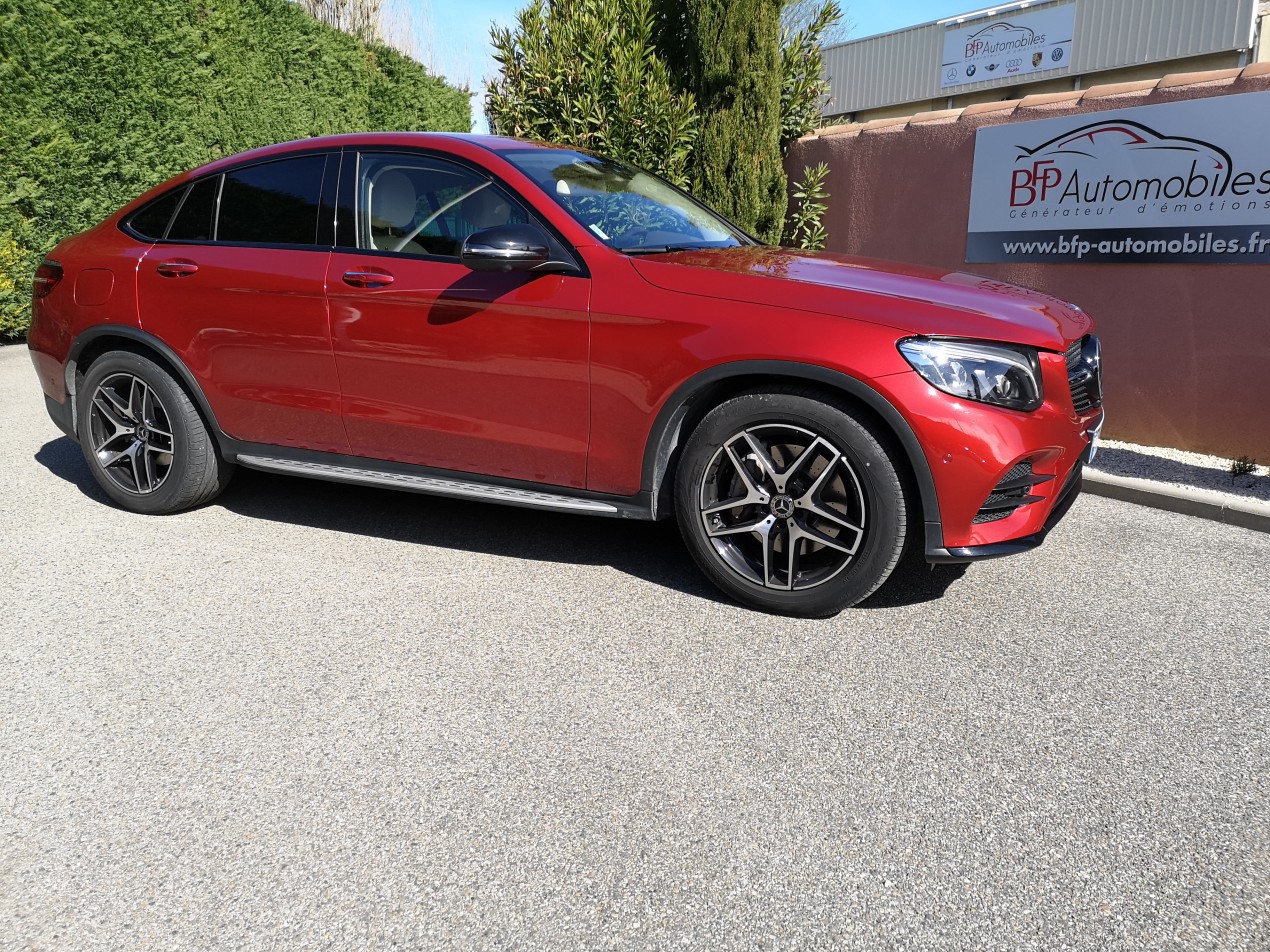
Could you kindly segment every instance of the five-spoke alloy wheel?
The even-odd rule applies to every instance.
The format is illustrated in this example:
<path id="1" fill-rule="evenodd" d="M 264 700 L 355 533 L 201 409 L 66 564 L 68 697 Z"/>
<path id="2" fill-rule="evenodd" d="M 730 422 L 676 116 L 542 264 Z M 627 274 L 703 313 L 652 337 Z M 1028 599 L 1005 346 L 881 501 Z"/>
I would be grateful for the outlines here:
<path id="1" fill-rule="evenodd" d="M 99 485 L 116 503 L 129 510 L 151 514 L 171 513 L 203 504 L 219 493 L 228 482 L 233 466 L 221 458 L 217 446 L 189 396 L 167 370 L 143 355 L 127 351 L 107 352 L 91 364 L 79 387 L 77 403 L 77 431 L 85 460 Z"/>
<path id="2" fill-rule="evenodd" d="M 813 392 L 794 390 L 743 394 L 720 405 L 705 417 L 687 443 L 676 486 L 677 513 L 683 535 L 698 564 L 719 587 L 748 605 L 795 615 L 821 616 L 833 613 L 866 597 L 886 580 L 899 557 L 905 539 L 905 499 L 894 463 L 870 430 L 829 399 Z"/>

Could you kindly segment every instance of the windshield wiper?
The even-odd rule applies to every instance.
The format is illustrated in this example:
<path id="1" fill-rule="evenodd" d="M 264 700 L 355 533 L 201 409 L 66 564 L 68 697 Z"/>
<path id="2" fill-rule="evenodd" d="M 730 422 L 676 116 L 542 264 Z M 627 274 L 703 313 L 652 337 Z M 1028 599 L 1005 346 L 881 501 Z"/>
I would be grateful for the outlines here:
<path id="1" fill-rule="evenodd" d="M 631 255 L 668 253 L 685 251 L 700 250 L 710 246 L 696 245 L 639 245 L 641 246 L 621 247 L 615 249 L 621 253 Z"/>

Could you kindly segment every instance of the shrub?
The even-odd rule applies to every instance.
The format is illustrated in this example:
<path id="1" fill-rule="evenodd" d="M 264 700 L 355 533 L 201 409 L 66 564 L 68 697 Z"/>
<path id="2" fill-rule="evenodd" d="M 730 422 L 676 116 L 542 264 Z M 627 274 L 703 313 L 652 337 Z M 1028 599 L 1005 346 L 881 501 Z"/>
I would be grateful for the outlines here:
<path id="1" fill-rule="evenodd" d="M 821 220 L 827 209 L 828 193 L 824 185 L 830 167 L 825 163 L 821 162 L 813 167 L 804 167 L 804 179 L 797 185 L 793 194 L 795 205 L 788 219 L 784 244 L 808 250 L 822 250 L 827 240 L 827 233 Z"/>
<path id="2" fill-rule="evenodd" d="M 561 143 L 593 150 L 652 171 L 679 185 L 688 184 L 689 160 L 699 124 L 693 96 L 676 91 L 669 73 L 653 44 L 653 0 L 532 0 L 519 14 L 515 28 L 492 28 L 491 39 L 501 74 L 487 83 L 486 113 L 492 133 Z"/>

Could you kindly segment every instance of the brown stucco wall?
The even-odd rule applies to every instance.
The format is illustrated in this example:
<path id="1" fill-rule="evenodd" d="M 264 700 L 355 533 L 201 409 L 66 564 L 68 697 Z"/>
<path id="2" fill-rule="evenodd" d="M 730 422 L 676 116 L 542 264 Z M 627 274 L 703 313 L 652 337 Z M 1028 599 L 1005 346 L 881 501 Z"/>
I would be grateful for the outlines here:
<path id="1" fill-rule="evenodd" d="M 828 250 L 974 272 L 1036 288 L 1078 303 L 1097 320 L 1103 346 L 1108 438 L 1234 457 L 1245 454 L 1270 463 L 1270 268 L 1264 265 L 1092 264 L 964 264 L 975 132 L 980 126 L 1270 89 L 1270 63 L 1245 68 L 1170 76 L 1160 80 L 1107 86 L 863 124 L 827 128 L 794 144 L 787 160 L 791 181 L 801 177 L 803 167 L 823 160 L 829 164 Z"/>

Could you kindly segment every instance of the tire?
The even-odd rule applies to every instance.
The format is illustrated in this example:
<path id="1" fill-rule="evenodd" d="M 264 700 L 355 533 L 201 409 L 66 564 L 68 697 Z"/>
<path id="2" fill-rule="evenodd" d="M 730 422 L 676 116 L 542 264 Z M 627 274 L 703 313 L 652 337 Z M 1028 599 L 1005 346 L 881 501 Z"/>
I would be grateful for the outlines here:
<path id="1" fill-rule="evenodd" d="M 740 394 L 709 412 L 687 440 L 675 485 L 676 514 L 684 540 L 698 566 L 715 585 L 742 604 L 770 612 L 805 617 L 827 617 L 868 597 L 889 577 L 904 549 L 907 521 L 905 496 L 895 460 L 869 426 L 852 416 L 848 407 L 819 392 L 792 388 Z"/>
<path id="2" fill-rule="evenodd" d="M 233 466 L 221 458 L 215 441 L 184 388 L 163 368 L 148 358 L 129 351 L 112 351 L 91 364 L 81 386 L 77 403 L 77 434 L 86 463 L 101 488 L 122 508 L 144 514 L 170 514 L 205 504 L 222 492 L 232 475 Z"/>

